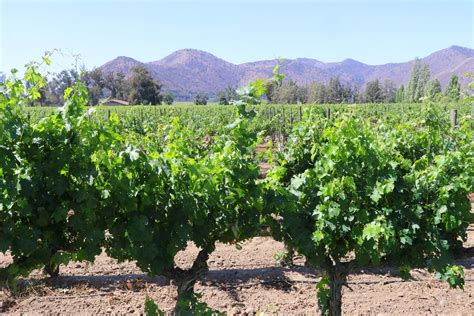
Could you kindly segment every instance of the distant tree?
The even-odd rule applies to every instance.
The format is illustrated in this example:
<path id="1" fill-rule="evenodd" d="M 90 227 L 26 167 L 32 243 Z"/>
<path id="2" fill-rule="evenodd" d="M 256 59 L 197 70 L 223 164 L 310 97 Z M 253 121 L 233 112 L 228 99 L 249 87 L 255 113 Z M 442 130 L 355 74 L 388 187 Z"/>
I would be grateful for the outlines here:
<path id="1" fill-rule="evenodd" d="M 129 96 L 129 88 L 128 83 L 125 78 L 125 74 L 121 72 L 115 73 L 111 72 L 106 74 L 104 78 L 104 82 L 105 88 L 110 91 L 110 97 L 112 98 L 124 100 L 128 100 Z"/>
<path id="2" fill-rule="evenodd" d="M 6 79 L 6 74 L 2 72 L 0 72 L 0 83 L 5 83 Z"/>
<path id="3" fill-rule="evenodd" d="M 425 92 L 425 88 L 430 78 L 430 73 L 429 66 L 426 64 L 422 65 L 420 59 L 416 58 L 413 64 L 412 70 L 410 78 L 407 89 L 405 91 L 405 101 L 410 102 L 420 102 L 422 97 L 423 97 Z"/>
<path id="4" fill-rule="evenodd" d="M 308 103 L 309 93 L 309 88 L 306 86 L 298 86 L 297 89 L 297 103 L 304 104 Z"/>
<path id="5" fill-rule="evenodd" d="M 218 92 L 217 96 L 219 105 L 229 105 L 229 102 L 224 92 L 223 91 L 219 91 L 221 92 Z"/>
<path id="6" fill-rule="evenodd" d="M 207 94 L 203 93 L 199 93 L 195 95 L 194 100 L 194 104 L 197 105 L 207 105 L 208 99 L 208 98 Z"/>
<path id="7" fill-rule="evenodd" d="M 412 69 L 409 82 L 407 87 L 405 90 L 405 96 L 404 98 L 406 102 L 417 102 L 416 96 L 418 83 L 420 75 L 421 68 L 421 64 L 420 59 L 416 58 L 413 63 Z"/>
<path id="8" fill-rule="evenodd" d="M 309 86 L 308 97 L 308 102 L 310 103 L 317 104 L 321 104 L 328 103 L 328 99 L 327 90 L 326 86 L 323 83 L 319 82 L 314 82 Z"/>
<path id="9" fill-rule="evenodd" d="M 382 88 L 378 79 L 376 80 L 367 82 L 365 91 L 364 96 L 366 102 L 373 103 L 380 103 L 384 102 L 384 94 Z"/>
<path id="10" fill-rule="evenodd" d="M 223 105 L 227 105 L 229 104 L 233 101 L 235 101 L 239 99 L 239 97 L 236 91 L 236 89 L 230 86 L 227 86 L 225 89 L 219 92 L 218 92 L 217 96 L 219 104 Z"/>
<path id="11" fill-rule="evenodd" d="M 147 69 L 143 66 L 137 66 L 133 68 L 133 72 L 131 76 L 128 81 L 130 90 L 129 99 L 130 104 L 152 104 L 154 105 L 161 104 L 162 100 L 162 96 L 160 94 L 162 86 L 158 81 L 153 79 Z"/>
<path id="12" fill-rule="evenodd" d="M 62 105 L 64 96 L 64 91 L 69 87 L 73 86 L 74 82 L 80 78 L 79 74 L 76 70 L 72 69 L 73 70 L 64 70 L 53 76 L 51 80 L 49 81 L 48 88 L 46 92 L 46 103 L 50 105 Z"/>
<path id="13" fill-rule="evenodd" d="M 403 102 L 405 99 L 405 88 L 403 84 L 399 87 L 399 88 L 396 93 L 396 102 L 399 103 Z"/>
<path id="14" fill-rule="evenodd" d="M 338 77 L 333 77 L 335 78 L 331 78 L 327 86 L 327 103 L 342 103 L 344 100 L 344 88 Z"/>
<path id="15" fill-rule="evenodd" d="M 266 95 L 267 99 L 271 104 L 272 102 L 273 104 L 276 91 L 277 90 L 279 86 L 278 83 L 272 80 L 269 80 L 265 82 L 266 91 Z"/>
<path id="16" fill-rule="evenodd" d="M 342 102 L 347 103 L 356 103 L 359 97 L 358 92 L 358 88 L 355 86 L 351 87 L 350 85 L 343 85 L 343 89 Z"/>
<path id="17" fill-rule="evenodd" d="M 453 74 L 450 79 L 445 91 L 445 95 L 451 99 L 452 100 L 459 100 L 460 96 L 460 85 L 459 80 L 457 75 Z"/>
<path id="18" fill-rule="evenodd" d="M 438 79 L 431 79 L 427 84 L 425 88 L 424 95 L 427 98 L 431 100 L 433 100 L 439 95 L 442 93 L 441 86 L 441 85 Z"/>
<path id="19" fill-rule="evenodd" d="M 174 101 L 174 98 L 172 93 L 171 92 L 167 92 L 163 97 L 163 102 L 168 105 L 172 105 Z"/>
<path id="20" fill-rule="evenodd" d="M 397 90 L 394 82 L 390 80 L 385 80 L 382 88 L 383 92 L 384 102 L 387 103 L 392 103 L 396 102 Z"/>
<path id="21" fill-rule="evenodd" d="M 83 71 L 80 77 L 81 81 L 87 86 L 89 97 L 89 105 L 98 105 L 99 101 L 103 96 L 103 91 L 105 87 L 105 82 L 104 78 L 100 69 L 97 68 L 90 71 Z"/>
<path id="22" fill-rule="evenodd" d="M 415 95 L 416 100 L 419 100 L 424 96 L 426 87 L 430 79 L 431 74 L 430 73 L 429 66 L 426 64 L 424 64 L 421 69 L 419 75 L 417 87 Z"/>
<path id="23" fill-rule="evenodd" d="M 284 82 L 281 86 L 277 86 L 273 93 L 273 103 L 288 104 L 296 104 L 298 101 L 298 87 L 295 81 L 291 80 L 289 80 Z"/>

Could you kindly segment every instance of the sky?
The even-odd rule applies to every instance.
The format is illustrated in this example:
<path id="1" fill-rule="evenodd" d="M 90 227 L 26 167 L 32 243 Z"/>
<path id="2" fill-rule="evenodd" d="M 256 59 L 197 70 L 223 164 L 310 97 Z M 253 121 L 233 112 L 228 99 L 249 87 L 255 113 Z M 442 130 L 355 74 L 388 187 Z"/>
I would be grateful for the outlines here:
<path id="1" fill-rule="evenodd" d="M 352 58 L 368 64 L 378 64 L 407 61 L 453 45 L 474 48 L 474 1 L 440 0 L 399 1 L 387 0 L 344 1 L 236 0 L 179 0 L 175 1 L 89 0 L 0 0 L 0 71 L 23 67 L 28 61 L 40 59 L 45 51 L 55 49 L 62 50 L 52 58 L 57 67 L 69 68 L 76 53 L 81 56 L 81 62 L 88 69 L 99 66 L 118 56 L 128 56 L 143 62 L 158 60 L 179 49 L 190 48 L 204 50 L 233 63 L 240 63 L 266 59 L 307 57 L 329 62 Z"/>

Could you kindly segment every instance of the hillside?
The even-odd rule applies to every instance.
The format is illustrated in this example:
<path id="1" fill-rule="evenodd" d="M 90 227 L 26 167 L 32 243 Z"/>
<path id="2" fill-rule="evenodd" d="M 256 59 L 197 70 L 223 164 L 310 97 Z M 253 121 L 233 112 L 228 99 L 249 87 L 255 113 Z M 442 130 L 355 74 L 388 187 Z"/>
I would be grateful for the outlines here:
<path id="1" fill-rule="evenodd" d="M 240 86 L 258 78 L 266 78 L 271 76 L 271 71 L 276 64 L 278 60 L 267 60 L 238 64 L 230 63 L 207 52 L 191 49 L 183 49 L 175 52 L 160 60 L 144 63 L 129 57 L 120 56 L 100 67 L 103 72 L 122 72 L 129 76 L 133 67 L 137 65 L 143 65 L 149 70 L 153 77 L 160 80 L 164 85 L 165 89 L 173 91 L 178 99 L 190 99 L 196 92 L 206 92 L 212 96 L 227 86 Z M 346 59 L 340 62 L 325 63 L 315 59 L 303 58 L 285 60 L 282 70 L 289 78 L 301 84 L 308 84 L 314 81 L 327 81 L 332 77 L 338 76 L 343 82 L 353 85 L 362 86 L 367 82 L 376 79 L 393 81 L 398 85 L 404 84 L 408 81 L 411 69 L 412 61 L 400 63 L 390 63 L 382 65 L 368 65 L 352 59 Z M 454 73 L 460 77 L 461 83 L 465 86 L 468 80 L 462 75 L 466 72 L 474 70 L 474 49 L 456 46 L 451 47 L 435 52 L 421 59 L 423 63 L 428 63 L 433 78 L 438 78 L 443 86 L 448 82 L 450 76 Z"/>

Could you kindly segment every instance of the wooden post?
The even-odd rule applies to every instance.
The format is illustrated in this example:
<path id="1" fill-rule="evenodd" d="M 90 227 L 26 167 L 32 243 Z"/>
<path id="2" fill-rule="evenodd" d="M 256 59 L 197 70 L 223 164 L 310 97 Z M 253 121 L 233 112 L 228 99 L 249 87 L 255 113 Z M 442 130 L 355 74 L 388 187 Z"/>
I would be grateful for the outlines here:
<path id="1" fill-rule="evenodd" d="M 111 112 L 110 108 L 107 112 L 107 116 L 108 120 L 110 120 Z"/>
<path id="2" fill-rule="evenodd" d="M 290 106 L 290 125 L 294 124 L 293 123 L 293 116 L 292 109 Z M 474 105 L 473 108 L 474 110 Z"/>
<path id="3" fill-rule="evenodd" d="M 329 107 L 326 109 L 326 118 L 329 120 L 331 117 L 331 111 Z"/>
<path id="4" fill-rule="evenodd" d="M 299 121 L 303 120 L 302 119 L 302 107 L 300 106 L 298 107 L 299 117 Z"/>
<path id="5" fill-rule="evenodd" d="M 453 110 L 451 110 L 451 124 L 454 129 L 457 125 L 457 110 L 455 109 Z"/>

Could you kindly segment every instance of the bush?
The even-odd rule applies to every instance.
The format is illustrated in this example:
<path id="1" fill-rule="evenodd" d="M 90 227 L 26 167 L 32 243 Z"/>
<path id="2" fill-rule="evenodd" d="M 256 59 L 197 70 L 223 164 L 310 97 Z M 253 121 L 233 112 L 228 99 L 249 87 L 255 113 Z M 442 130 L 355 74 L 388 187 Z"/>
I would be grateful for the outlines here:
<path id="1" fill-rule="evenodd" d="M 198 93 L 194 98 L 194 104 L 197 105 L 207 105 L 208 99 L 208 98 L 207 94 L 202 93 Z"/>
<path id="2" fill-rule="evenodd" d="M 408 277 L 411 268 L 427 267 L 455 287 L 463 287 L 462 269 L 451 265 L 450 258 L 458 237 L 465 239 L 470 217 L 470 207 L 467 195 L 473 188 L 473 175 L 474 161 L 471 154 L 463 160 L 465 149 L 463 143 L 453 144 L 448 139 L 456 133 L 449 131 L 449 123 L 439 120 L 437 113 L 429 111 L 425 114 L 428 120 L 416 122 L 416 128 L 406 126 L 377 124 L 373 126 L 362 120 L 349 118 L 337 120 L 327 127 L 313 119 L 301 124 L 295 131 L 298 141 L 289 141 L 288 152 L 300 158 L 289 163 L 283 159 L 269 175 L 268 184 L 277 194 L 273 196 L 287 202 L 271 204 L 278 216 L 284 219 L 273 224 L 275 238 L 285 241 L 288 247 L 304 255 L 309 264 L 325 270 L 325 275 L 318 285 L 318 300 L 321 310 L 335 316 L 341 314 L 342 287 L 352 269 L 358 266 L 377 265 L 383 262 L 399 267 L 403 276 Z M 348 260 L 352 252 L 356 258 Z"/>

